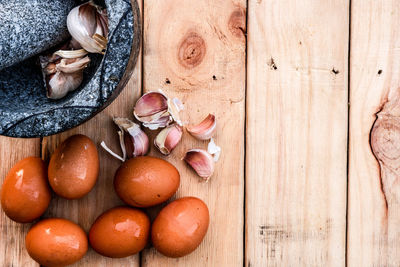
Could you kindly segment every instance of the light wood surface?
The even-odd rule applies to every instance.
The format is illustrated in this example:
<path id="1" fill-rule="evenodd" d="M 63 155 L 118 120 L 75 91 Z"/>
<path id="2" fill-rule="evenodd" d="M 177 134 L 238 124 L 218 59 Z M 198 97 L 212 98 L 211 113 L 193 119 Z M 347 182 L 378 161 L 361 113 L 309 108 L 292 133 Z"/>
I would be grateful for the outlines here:
<path id="1" fill-rule="evenodd" d="M 205 200 L 210 210 L 210 226 L 204 241 L 194 253 L 179 259 L 168 259 L 152 249 L 142 252 L 142 266 L 243 266 L 243 221 L 244 151 L 245 57 L 246 45 L 244 33 L 246 22 L 246 1 L 231 1 L 217 0 L 201 1 L 179 0 L 164 1 L 156 0 L 145 0 L 144 5 L 144 49 L 143 62 L 144 72 L 143 83 L 145 92 L 162 88 L 167 95 L 179 97 L 186 107 L 182 114 L 183 121 L 194 124 L 199 122 L 210 113 L 215 113 L 217 120 L 217 129 L 215 141 L 223 149 L 220 159 L 216 165 L 216 171 L 208 183 L 204 183 L 181 160 L 187 150 L 193 148 L 207 148 L 207 142 L 198 141 L 185 132 L 183 140 L 167 159 L 179 168 L 181 176 L 181 185 L 176 197 L 195 196 Z M 153 148 L 152 155 L 161 156 Z"/>
<path id="2" fill-rule="evenodd" d="M 112 115 L 132 118 L 133 105 L 141 93 L 161 89 L 169 96 L 180 98 L 185 105 L 182 115 L 184 123 L 197 123 L 210 113 L 214 113 L 219 121 L 215 142 L 223 148 L 214 176 L 205 184 L 181 159 L 188 148 L 207 148 L 207 142 L 198 141 L 185 132 L 182 141 L 168 158 L 163 156 L 152 147 L 151 155 L 164 158 L 176 165 L 181 174 L 181 185 L 175 197 L 194 196 L 204 199 L 210 210 L 210 227 L 204 241 L 194 253 L 179 259 L 168 259 L 149 246 L 139 254 L 123 259 L 111 259 L 100 256 L 92 250 L 75 266 L 191 266 L 244 266 L 248 267 L 271 266 L 386 266 L 400 266 L 399 160 L 400 124 L 400 35 L 399 30 L 400 4 L 393 0 L 351 0 L 332 0 L 323 1 L 259 0 L 179 0 L 144 0 L 138 2 L 143 9 L 143 49 L 131 79 L 122 93 L 109 107 L 81 126 L 61 134 L 41 139 L 15 139 L 0 137 L 1 182 L 12 165 L 26 156 L 41 156 L 47 160 L 58 144 L 69 136 L 78 133 L 89 135 L 98 146 L 101 165 L 99 180 L 91 193 L 80 200 L 68 201 L 55 196 L 44 217 L 63 217 L 78 222 L 87 232 L 97 216 L 107 209 L 122 204 L 113 189 L 114 172 L 121 163 L 103 151 L 99 144 L 103 140 L 114 150 L 119 151 L 116 129 L 111 120 Z M 24 239 L 30 224 L 21 225 L 13 222 L 0 212 L 0 266 L 38 266 L 26 253 Z M 161 206 L 146 210 L 153 219 Z"/>
<path id="3" fill-rule="evenodd" d="M 345 262 L 347 130 L 347 98 L 348 92 L 347 79 L 348 31 L 348 1 L 264 1 L 249 1 L 248 25 L 247 82 L 246 178 L 246 266 L 344 266 Z"/>
<path id="4" fill-rule="evenodd" d="M 400 192 L 398 181 L 399 156 L 398 151 L 399 147 L 398 100 L 400 76 L 400 38 L 399 23 L 400 7 L 398 1 L 370 1 L 356 0 L 352 2 L 351 16 L 350 87 L 350 100 L 351 104 L 350 113 L 348 207 L 348 266 L 400 266 L 399 196 Z M 379 118 L 375 124 L 370 143 L 370 135 L 378 113 Z"/>

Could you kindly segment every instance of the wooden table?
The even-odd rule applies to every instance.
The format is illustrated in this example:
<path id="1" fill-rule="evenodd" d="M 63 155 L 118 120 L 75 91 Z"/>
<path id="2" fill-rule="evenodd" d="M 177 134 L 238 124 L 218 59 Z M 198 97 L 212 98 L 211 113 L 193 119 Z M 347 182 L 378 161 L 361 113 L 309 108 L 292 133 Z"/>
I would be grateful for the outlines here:
<path id="1" fill-rule="evenodd" d="M 110 116 L 132 116 L 133 105 L 141 93 L 162 88 L 168 95 L 180 97 L 185 104 L 184 121 L 197 122 L 211 112 L 219 118 L 216 141 L 222 148 L 222 155 L 212 179 L 204 184 L 180 159 L 188 148 L 207 146 L 205 142 L 196 141 L 187 134 L 168 160 L 177 166 L 181 173 L 182 181 L 177 197 L 192 195 L 202 198 L 210 207 L 211 223 L 207 236 L 199 248 L 191 255 L 178 259 L 167 259 L 151 248 L 129 258 L 114 260 L 99 256 L 91 250 L 77 266 L 314 266 L 383 266 L 400 266 L 400 225 L 399 196 L 400 136 L 398 102 L 400 79 L 400 4 L 394 0 L 351 0 L 305 0 L 301 1 L 287 0 L 198 0 L 146 0 L 140 2 L 143 16 L 143 44 L 141 56 L 131 80 L 119 97 L 105 110 L 85 124 L 64 133 L 41 139 L 22 139 L 0 138 L 1 178 L 17 160 L 34 155 L 47 159 L 56 146 L 68 136 L 77 133 L 87 134 L 98 144 L 103 140 L 117 150 L 117 135 Z M 95 189 L 81 200 L 67 201 L 55 196 L 45 217 L 59 216 L 73 220 L 88 230 L 94 219 L 104 210 L 122 203 L 112 189 L 113 174 L 120 163 L 99 148 L 101 164 L 100 177 Z M 1 213 L 0 258 L 3 266 L 36 266 L 24 250 L 24 237 L 30 226 L 13 223 Z M 377 122 L 370 142 L 370 134 L 378 112 L 384 122 Z M 161 156 L 152 148 L 151 155 Z M 157 209 L 148 211 L 153 216 Z"/>

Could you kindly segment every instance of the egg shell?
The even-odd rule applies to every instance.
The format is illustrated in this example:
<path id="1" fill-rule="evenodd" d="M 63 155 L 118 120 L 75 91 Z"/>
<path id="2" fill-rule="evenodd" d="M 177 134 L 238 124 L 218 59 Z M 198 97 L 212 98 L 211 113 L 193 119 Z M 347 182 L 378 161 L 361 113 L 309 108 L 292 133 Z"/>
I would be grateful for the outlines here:
<path id="1" fill-rule="evenodd" d="M 178 188 L 180 183 L 180 176 L 178 170 L 173 165 L 166 161 L 158 158 L 147 156 L 143 156 L 141 157 L 133 158 L 123 163 L 116 172 L 114 181 L 114 185 L 117 195 L 126 203 L 135 207 L 150 207 L 164 202 L 174 195 Z"/>
<path id="2" fill-rule="evenodd" d="M 44 266 L 52 267 L 53 266 L 64 266 L 72 264 L 80 260 L 85 254 L 88 248 L 88 241 L 85 233 L 80 226 L 68 220 L 59 218 L 50 218 L 38 222 L 30 229 L 26 236 L 25 243 L 28 253 L 35 261 Z"/>
<path id="3" fill-rule="evenodd" d="M 200 244 L 206 235 L 209 224 L 209 211 L 207 205 L 200 199 L 193 197 L 183 197 L 172 202 L 162 209 L 156 218 L 152 225 L 152 229 L 151 236 L 154 247 L 161 253 L 166 256 L 175 258 L 184 256 L 194 251 Z"/>
<path id="4" fill-rule="evenodd" d="M 150 229 L 150 221 L 147 215 L 142 211 L 134 208 L 126 207 L 117 207 L 108 210 L 98 217 L 92 226 L 89 233 L 89 241 L 93 249 L 101 255 L 113 258 L 121 258 L 136 254 L 144 248 L 148 241 Z"/>
<path id="5" fill-rule="evenodd" d="M 1 191 L 1 206 L 6 215 L 11 219 L 17 222 L 24 223 L 31 222 L 41 216 L 46 211 L 51 199 L 51 193 L 47 179 L 47 166 L 39 157 L 28 157 L 16 163 L 9 171 L 3 183 Z"/>
<path id="6" fill-rule="evenodd" d="M 84 135 L 75 135 L 68 138 L 59 145 L 51 157 L 48 170 L 48 176 L 50 185 L 56 194 L 67 199 L 75 199 L 80 198 L 89 193 L 94 186 L 97 180 L 99 171 L 99 163 L 98 152 L 95 145 L 90 138 Z"/>

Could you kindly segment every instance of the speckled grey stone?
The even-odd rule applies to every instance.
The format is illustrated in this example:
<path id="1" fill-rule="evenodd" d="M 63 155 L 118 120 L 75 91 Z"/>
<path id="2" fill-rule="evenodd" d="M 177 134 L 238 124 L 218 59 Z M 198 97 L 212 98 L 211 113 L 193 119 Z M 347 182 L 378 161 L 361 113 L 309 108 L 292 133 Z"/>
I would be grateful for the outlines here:
<path id="1" fill-rule="evenodd" d="M 4 68 L 20 62 L 32 56 L 44 51 L 57 44 L 69 38 L 66 22 L 67 15 L 72 8 L 79 3 L 74 0 L 0 0 L 0 70 Z"/>
<path id="2" fill-rule="evenodd" d="M 15 137 L 35 137 L 51 135 L 74 127 L 86 121 L 111 103 L 123 88 L 130 77 L 136 62 L 139 50 L 140 38 L 140 15 L 136 1 L 131 4 L 129 0 L 106 0 L 105 4 L 109 14 L 109 24 L 110 32 L 108 37 L 109 41 L 105 55 L 91 54 L 91 62 L 84 74 L 84 81 L 78 89 L 59 100 L 47 100 L 40 70 L 37 64 L 37 57 L 33 57 L 13 66 L 3 69 L 0 73 L 0 134 Z"/>

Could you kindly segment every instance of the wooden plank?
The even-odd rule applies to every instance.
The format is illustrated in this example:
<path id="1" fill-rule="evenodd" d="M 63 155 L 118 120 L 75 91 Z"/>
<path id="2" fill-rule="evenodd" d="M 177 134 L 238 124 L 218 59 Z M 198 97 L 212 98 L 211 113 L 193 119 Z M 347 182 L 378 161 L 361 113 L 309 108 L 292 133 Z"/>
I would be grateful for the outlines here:
<path id="1" fill-rule="evenodd" d="M 246 231 L 245 266 L 345 266 L 346 203 L 347 121 L 348 112 L 347 101 L 348 88 L 347 84 L 349 4 L 348 0 L 324 1 L 255 0 L 249 1 L 248 12 L 247 107 L 246 164 Z"/>
<path id="2" fill-rule="evenodd" d="M 214 175 L 208 183 L 202 182 L 181 160 L 187 149 L 194 148 L 207 148 L 207 142 L 199 142 L 185 132 L 182 142 L 167 159 L 179 169 L 181 176 L 181 185 L 176 197 L 193 195 L 202 199 L 208 204 L 210 212 L 210 226 L 205 239 L 197 250 L 190 255 L 177 259 L 168 259 L 152 249 L 142 252 L 142 266 L 243 266 L 243 218 L 244 150 L 245 53 L 246 1 L 204 0 L 199 1 L 183 0 L 145 0 L 144 5 L 144 91 L 150 91 L 162 88 L 168 95 L 180 98 L 185 103 L 185 111 L 181 114 L 185 122 L 197 123 L 209 113 L 215 113 L 218 121 L 216 143 L 222 147 L 222 153 Z M 153 148 L 152 154 L 161 157 Z"/>
<path id="3" fill-rule="evenodd" d="M 348 210 L 348 266 L 400 266 L 400 235 L 399 224 L 400 220 L 399 205 L 400 188 L 397 182 L 399 175 L 397 170 L 399 166 L 398 141 L 399 136 L 398 127 L 398 102 L 400 75 L 400 8 L 398 1 L 352 0 L 351 17 L 350 101 L 351 105 L 350 112 Z M 376 120 L 378 114 L 380 119 Z"/>
<path id="4" fill-rule="evenodd" d="M 25 249 L 25 236 L 30 227 L 30 224 L 20 224 L 12 221 L 1 211 L 0 220 L 0 230 L 1 228 L 0 237 L 1 240 L 0 245 L 0 261 L 3 266 L 37 266 L 31 259 Z M 14 138 L 0 137 L 0 159 L 1 165 L 0 169 L 1 185 L 5 177 L 11 167 L 20 160 L 29 156 L 40 156 L 40 139 L 18 139 Z"/>
<path id="5" fill-rule="evenodd" d="M 81 126 L 60 134 L 44 138 L 42 146 L 42 153 L 45 158 L 48 158 L 58 145 L 69 136 L 79 133 L 89 136 L 97 145 L 99 153 L 100 169 L 98 181 L 92 191 L 86 196 L 78 200 L 66 200 L 55 195 L 45 216 L 46 217 L 61 217 L 69 219 L 79 224 L 87 233 L 96 218 L 103 212 L 108 209 L 123 204 L 113 190 L 113 180 L 116 169 L 120 166 L 120 162 L 104 151 L 99 145 L 101 141 L 105 141 L 114 151 L 119 151 L 119 143 L 116 128 L 112 121 L 112 116 L 133 118 L 132 112 L 134 104 L 141 93 L 141 51 L 135 68 L 130 79 L 125 88 L 113 103 L 99 114 Z M 101 256 L 90 248 L 84 258 L 73 266 L 85 266 L 89 267 L 96 266 L 139 266 L 139 254 L 120 259 L 113 259 Z M 141 10 L 142 5 L 141 1 L 137 1 Z"/>

